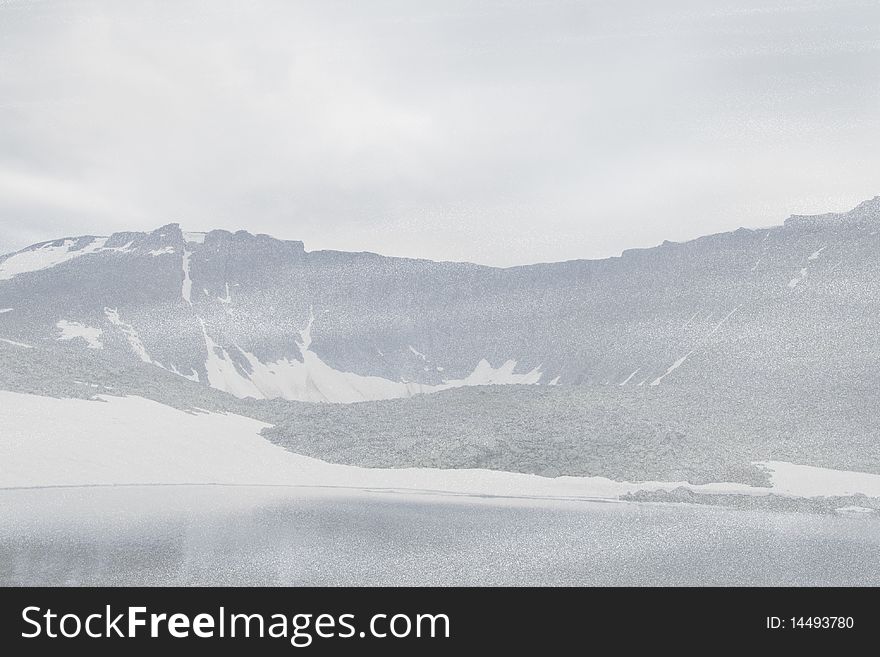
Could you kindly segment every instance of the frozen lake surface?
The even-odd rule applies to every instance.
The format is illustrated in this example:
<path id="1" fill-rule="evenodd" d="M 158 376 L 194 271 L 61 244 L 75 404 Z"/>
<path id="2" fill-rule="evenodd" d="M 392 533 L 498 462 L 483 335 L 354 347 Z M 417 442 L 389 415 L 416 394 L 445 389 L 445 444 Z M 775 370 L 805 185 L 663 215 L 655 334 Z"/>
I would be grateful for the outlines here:
<path id="1" fill-rule="evenodd" d="M 880 518 L 875 514 L 849 517 L 681 505 L 489 498 L 312 488 L 183 485 L 0 490 L 0 585 L 880 585 Z"/>

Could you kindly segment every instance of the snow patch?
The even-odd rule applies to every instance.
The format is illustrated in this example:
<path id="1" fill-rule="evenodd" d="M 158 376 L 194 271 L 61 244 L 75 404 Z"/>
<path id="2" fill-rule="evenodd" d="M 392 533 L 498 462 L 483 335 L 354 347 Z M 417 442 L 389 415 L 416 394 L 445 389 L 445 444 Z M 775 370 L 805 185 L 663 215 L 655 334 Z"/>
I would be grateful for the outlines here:
<path id="1" fill-rule="evenodd" d="M 117 309 L 105 308 L 105 314 L 109 322 L 121 330 L 132 350 L 142 362 L 150 364 L 177 375 L 195 382 L 199 382 L 199 378 L 198 374 L 195 370 L 191 369 L 191 374 L 186 374 L 179 371 L 173 364 L 168 367 L 157 361 L 153 360 L 143 344 L 135 328 L 120 319 Z"/>
<path id="2" fill-rule="evenodd" d="M 179 371 L 176 366 L 172 364 L 168 370 L 177 375 L 190 380 L 197 383 L 200 381 L 198 373 L 196 370 L 192 369 L 190 374 L 185 374 Z"/>
<path id="3" fill-rule="evenodd" d="M 798 276 L 789 280 L 788 287 L 792 289 L 796 287 L 801 281 L 807 278 L 809 271 L 809 267 L 804 267 L 800 269 Z M 814 252 L 807 258 L 808 262 L 817 260 L 825 249 L 827 246 L 822 246 L 821 248 Z"/>
<path id="4" fill-rule="evenodd" d="M 807 278 L 808 272 L 808 268 L 805 267 L 800 270 L 798 276 L 790 280 L 788 287 L 793 289 L 802 281 Z"/>
<path id="5" fill-rule="evenodd" d="M 302 352 L 309 350 L 312 343 L 311 332 L 315 317 L 312 308 L 310 308 L 310 313 L 305 327 L 300 332 L 300 340 L 298 344 Z"/>
<path id="6" fill-rule="evenodd" d="M 533 385 L 538 383 L 541 377 L 540 366 L 536 367 L 528 372 L 520 374 L 513 373 L 518 361 L 512 359 L 508 360 L 498 368 L 494 368 L 486 359 L 481 359 L 472 373 L 463 379 L 448 381 L 437 386 L 431 386 L 431 391 L 463 386 L 480 385 Z"/>
<path id="7" fill-rule="evenodd" d="M 248 377 L 241 373 L 227 351 L 215 343 L 208 334 L 204 321 L 198 318 L 202 331 L 207 353 L 207 359 L 205 364 L 208 384 L 213 388 L 227 392 L 239 398 L 249 397 L 261 399 L 266 397 Z"/>
<path id="8" fill-rule="evenodd" d="M 0 314 L 4 314 L 10 312 L 11 312 L 15 309 L 11 308 L 0 308 Z"/>
<path id="9" fill-rule="evenodd" d="M 840 514 L 847 515 L 863 515 L 868 514 L 875 513 L 874 509 L 865 507 L 857 506 L 844 506 L 844 507 L 835 508 L 835 512 Z"/>
<path id="10" fill-rule="evenodd" d="M 697 316 L 699 313 L 699 311 L 696 311 L 685 323 L 682 327 L 682 329 L 684 329 L 688 327 Z"/>
<path id="11" fill-rule="evenodd" d="M 650 386 L 656 386 L 660 384 L 664 378 L 680 367 L 693 353 L 693 349 L 692 351 L 687 353 L 687 354 L 676 361 L 668 368 L 666 372 L 651 382 Z"/>
<path id="12" fill-rule="evenodd" d="M 204 243 L 206 237 L 206 233 L 202 232 L 183 232 L 183 237 L 185 242 L 189 243 L 193 243 L 200 244 Z"/>
<path id="13" fill-rule="evenodd" d="M 4 338 L 0 338 L 0 342 L 14 346 L 27 349 L 31 349 L 36 348 L 32 345 Z"/>
<path id="14" fill-rule="evenodd" d="M 880 475 L 860 472 L 844 471 L 778 461 L 763 461 L 754 463 L 769 473 L 774 493 L 805 497 L 847 496 L 861 494 L 871 497 L 880 497 Z"/>
<path id="15" fill-rule="evenodd" d="M 123 253 L 128 253 L 136 250 L 131 248 L 134 242 L 130 241 L 124 245 L 120 247 L 103 247 L 102 251 L 110 252 Z"/>
<path id="16" fill-rule="evenodd" d="M 80 249 L 72 250 L 79 240 L 71 238 L 65 240 L 59 245 L 49 243 L 21 251 L 10 256 L 0 263 L 0 280 L 9 280 L 18 275 L 50 268 L 85 255 L 96 253 L 102 250 L 108 238 L 102 237 L 92 239 L 87 245 Z"/>
<path id="17" fill-rule="evenodd" d="M 183 254 L 182 261 L 183 282 L 182 284 L 181 293 L 182 299 L 192 306 L 191 296 L 192 286 L 192 281 L 190 275 L 190 261 L 192 253 L 185 249 Z"/>
<path id="18" fill-rule="evenodd" d="M 633 372 L 623 381 L 618 385 L 623 386 L 627 385 L 640 370 L 642 368 L 639 368 Z"/>
<path id="19" fill-rule="evenodd" d="M 175 249 L 171 246 L 167 246 L 161 249 L 153 250 L 149 251 L 149 255 L 156 257 L 167 254 L 175 254 Z"/>
<path id="20" fill-rule="evenodd" d="M 710 331 L 707 337 L 714 335 L 721 327 L 733 314 L 739 310 L 740 306 L 737 306 L 732 310 L 718 322 L 714 328 Z"/>
<path id="21" fill-rule="evenodd" d="M 228 316 L 232 316 L 232 310 L 231 305 L 232 301 L 228 281 L 225 285 L 225 297 L 223 298 L 217 297 L 218 301 L 224 305 L 224 310 Z"/>
<path id="22" fill-rule="evenodd" d="M 269 363 L 262 362 L 253 354 L 236 345 L 236 349 L 245 357 L 251 370 L 248 374 L 234 362 L 226 349 L 216 344 L 208 334 L 204 321 L 200 320 L 208 354 L 206 365 L 209 385 L 240 398 L 252 397 L 259 399 L 283 398 L 296 401 L 341 403 L 402 398 L 459 387 L 478 385 L 537 384 L 542 376 L 539 366 L 526 373 L 514 373 L 518 361 L 510 359 L 496 369 L 485 359 L 480 360 L 472 372 L 463 379 L 447 380 L 439 384 L 424 384 L 386 379 L 378 376 L 365 375 L 337 370 L 325 362 L 311 349 L 312 341 L 311 332 L 315 317 L 311 310 L 306 325 L 299 333 L 297 344 L 302 360 L 285 358 Z"/>
<path id="23" fill-rule="evenodd" d="M 118 309 L 114 308 L 113 309 L 105 307 L 104 312 L 109 322 L 120 329 L 123 333 L 132 350 L 143 362 L 153 364 L 152 360 L 139 337 L 137 331 L 130 325 L 122 321 L 119 316 Z"/>
<path id="24" fill-rule="evenodd" d="M 103 332 L 100 328 L 91 327 L 80 323 L 66 320 L 59 320 L 56 325 L 61 333 L 57 340 L 67 341 L 77 339 L 81 339 L 85 341 L 89 349 L 103 349 L 103 344 L 100 339 Z"/>
<path id="25" fill-rule="evenodd" d="M 821 255 L 823 250 L 824 251 L 825 250 L 826 246 L 822 246 L 821 248 L 811 254 L 808 258 L 808 260 L 812 261 L 817 260 Z"/>

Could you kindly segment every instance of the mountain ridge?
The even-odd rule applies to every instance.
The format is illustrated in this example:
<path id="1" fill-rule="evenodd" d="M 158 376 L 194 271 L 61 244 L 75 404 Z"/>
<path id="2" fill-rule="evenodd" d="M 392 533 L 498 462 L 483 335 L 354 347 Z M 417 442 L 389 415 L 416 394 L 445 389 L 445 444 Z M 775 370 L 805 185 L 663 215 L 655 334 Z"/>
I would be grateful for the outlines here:
<path id="1" fill-rule="evenodd" d="M 873 201 L 831 218 L 755 230 L 745 229 L 628 252 L 612 259 L 570 261 L 505 268 L 332 251 L 306 251 L 302 243 L 218 230 L 201 236 L 168 225 L 155 231 L 49 242 L 21 262 L 0 260 L 0 271 L 31 270 L 0 278 L 0 389 L 63 397 L 141 396 L 194 413 L 203 409 L 240 414 L 272 425 L 263 435 L 290 451 L 350 465 L 392 467 L 486 468 L 547 475 L 597 475 L 630 480 L 738 481 L 763 486 L 767 476 L 752 463 L 774 459 L 854 471 L 879 472 L 880 340 L 880 231 L 873 230 Z"/>
<path id="2" fill-rule="evenodd" d="M 877 273 L 872 257 L 880 243 L 875 232 L 860 229 L 880 209 L 880 196 L 844 213 L 826 215 L 838 220 L 797 221 L 772 228 L 744 229 L 624 253 L 614 258 L 543 263 L 506 268 L 384 256 L 367 252 L 306 251 L 303 242 L 238 231 L 185 232 L 174 222 L 147 233 L 125 232 L 44 242 L 0 260 L 0 309 L 0 342 L 7 351 L 20 344 L 45 349 L 66 349 L 83 358 L 102 358 L 118 367 L 154 366 L 240 397 L 345 402 L 402 397 L 460 386 L 506 383 L 639 386 L 692 385 L 742 385 L 749 380 L 784 380 L 796 373 L 809 379 L 805 357 L 825 361 L 826 371 L 846 360 L 857 373 L 865 364 L 853 355 L 833 358 L 818 337 L 836 335 L 844 344 L 852 339 L 839 334 L 842 319 L 861 325 L 865 306 L 876 303 Z"/>
<path id="3" fill-rule="evenodd" d="M 792 214 L 780 224 L 755 228 L 741 226 L 735 229 L 699 236 L 683 241 L 664 240 L 658 245 L 623 249 L 620 254 L 599 258 L 571 258 L 565 260 L 518 264 L 501 267 L 466 261 L 442 259 L 438 260 L 405 256 L 391 256 L 372 251 L 347 251 L 336 249 L 322 249 L 306 251 L 304 241 L 277 237 L 264 233 L 252 233 L 245 229 L 233 231 L 225 229 L 213 229 L 206 231 L 187 231 L 177 222 L 170 222 L 150 231 L 119 231 L 106 235 L 83 234 L 66 236 L 34 243 L 21 249 L 0 255 L 0 263 L 14 255 L 39 248 L 72 240 L 79 242 L 86 240 L 108 240 L 108 246 L 112 246 L 130 237 L 146 238 L 168 230 L 180 233 L 184 241 L 197 244 L 196 240 L 188 240 L 186 236 L 200 236 L 200 241 L 209 237 L 226 239 L 239 237 L 273 241 L 301 246 L 305 253 L 329 253 L 373 255 L 385 258 L 455 264 L 465 264 L 493 269 L 512 269 L 554 264 L 603 262 L 624 257 L 628 254 L 649 251 L 654 249 L 690 243 L 745 231 L 754 233 L 784 227 L 820 226 L 840 222 L 858 223 L 874 220 L 880 221 L 880 194 L 861 202 L 850 210 L 809 215 Z"/>

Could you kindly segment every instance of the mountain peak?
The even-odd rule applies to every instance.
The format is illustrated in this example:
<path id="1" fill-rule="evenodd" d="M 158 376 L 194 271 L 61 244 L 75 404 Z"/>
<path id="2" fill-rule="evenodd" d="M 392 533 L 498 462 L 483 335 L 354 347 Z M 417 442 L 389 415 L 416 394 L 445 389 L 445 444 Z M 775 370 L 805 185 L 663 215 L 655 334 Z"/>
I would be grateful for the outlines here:
<path id="1" fill-rule="evenodd" d="M 880 195 L 862 202 L 849 211 L 840 213 L 827 213 L 815 215 L 791 215 L 785 222 L 785 227 L 794 228 L 805 227 L 803 228 L 832 227 L 836 225 L 857 225 L 880 221 Z"/>
<path id="2" fill-rule="evenodd" d="M 850 213 L 858 213 L 864 215 L 870 214 L 873 218 L 880 216 L 880 194 L 868 200 L 864 201 L 854 208 Z"/>
<path id="3" fill-rule="evenodd" d="M 174 222 L 166 224 L 150 232 L 151 235 L 158 235 L 162 237 L 168 236 L 170 234 L 176 235 L 182 233 L 181 228 L 179 223 Z"/>

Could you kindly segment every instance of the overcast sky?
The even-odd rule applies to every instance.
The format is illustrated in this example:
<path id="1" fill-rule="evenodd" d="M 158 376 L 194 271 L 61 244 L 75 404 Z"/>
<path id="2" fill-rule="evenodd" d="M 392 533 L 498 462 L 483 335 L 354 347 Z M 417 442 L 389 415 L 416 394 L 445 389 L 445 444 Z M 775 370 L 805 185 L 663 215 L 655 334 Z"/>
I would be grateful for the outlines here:
<path id="1" fill-rule="evenodd" d="M 880 193 L 880 1 L 814 0 L 339 0 L 240 2 L 224 0 L 149 2 L 0 0 L 0 253 L 59 236 L 150 229 L 175 220 L 189 230 L 240 229 L 305 241 L 307 249 L 331 248 L 502 265 L 615 255 L 621 250 L 720 231 L 781 223 L 790 213 L 840 211 Z"/>

